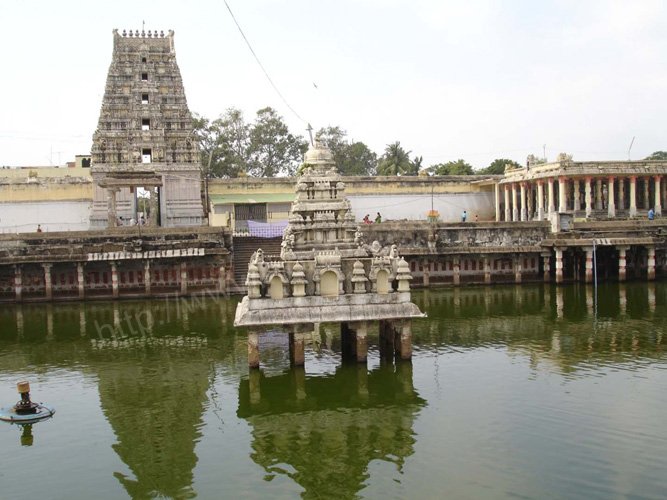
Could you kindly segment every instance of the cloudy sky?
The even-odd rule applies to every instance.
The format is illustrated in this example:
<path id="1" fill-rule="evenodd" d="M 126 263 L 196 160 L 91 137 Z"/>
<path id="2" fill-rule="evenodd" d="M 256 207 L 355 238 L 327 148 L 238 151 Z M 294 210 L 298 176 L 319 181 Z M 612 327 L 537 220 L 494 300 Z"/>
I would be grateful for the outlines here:
<path id="1" fill-rule="evenodd" d="M 265 68 L 297 116 L 280 100 L 254 59 L 222 1 L 157 1 L 115 0 L 111 2 L 40 1 L 3 3 L 0 25 L 0 165 L 43 165 L 63 163 L 90 151 L 92 135 L 96 127 L 112 50 L 112 29 L 151 29 L 175 31 L 176 53 L 191 111 L 214 118 L 231 106 L 244 110 L 249 120 L 262 106 L 276 107 L 294 133 L 305 134 L 306 121 L 316 128 L 337 124 L 380 154 L 389 142 L 398 141 L 427 165 L 462 158 L 480 169 L 501 156 L 523 162 L 528 154 L 542 155 L 544 144 L 549 160 L 566 151 L 576 159 L 627 159 L 631 139 L 636 136 L 630 157 L 638 160 L 657 150 L 667 150 L 667 64 L 667 2 L 656 0 L 478 1 L 362 0 L 354 1 L 226 0 Z"/>

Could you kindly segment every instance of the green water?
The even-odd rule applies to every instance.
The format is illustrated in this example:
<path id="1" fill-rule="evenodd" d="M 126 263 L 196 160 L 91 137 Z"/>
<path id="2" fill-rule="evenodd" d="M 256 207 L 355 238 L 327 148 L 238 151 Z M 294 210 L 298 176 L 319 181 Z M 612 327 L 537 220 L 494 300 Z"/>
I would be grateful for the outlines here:
<path id="1" fill-rule="evenodd" d="M 341 364 L 339 334 L 334 325 L 324 325 L 306 348 L 306 371 L 290 369 L 286 336 L 275 330 L 260 339 L 262 371 L 248 374 L 245 332 L 231 326 L 237 299 L 208 298 L 192 302 L 169 301 L 7 306 L 0 308 L 0 407 L 17 401 L 16 381 L 30 379 L 34 399 L 57 407 L 56 417 L 27 429 L 0 422 L 0 498 L 370 498 L 665 498 L 667 489 L 667 359 L 662 346 L 667 323 L 667 284 L 641 284 L 601 286 L 596 304 L 591 287 L 501 287 L 415 292 L 414 299 L 430 318 L 414 322 L 414 356 L 412 364 L 379 359 L 376 330 L 370 334 L 368 366 Z"/>

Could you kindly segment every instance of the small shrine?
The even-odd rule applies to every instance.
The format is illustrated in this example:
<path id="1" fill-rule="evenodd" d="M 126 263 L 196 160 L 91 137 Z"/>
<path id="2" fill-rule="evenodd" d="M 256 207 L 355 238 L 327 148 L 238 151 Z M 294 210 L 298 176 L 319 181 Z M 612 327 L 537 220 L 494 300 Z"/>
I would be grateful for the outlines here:
<path id="1" fill-rule="evenodd" d="M 280 256 L 268 256 L 259 248 L 253 255 L 249 264 L 246 284 L 247 294 L 237 308 L 234 325 L 248 327 L 248 361 L 251 368 L 259 368 L 259 335 L 273 325 L 282 326 L 289 334 L 290 356 L 293 366 L 304 366 L 304 336 L 313 331 L 319 323 L 341 323 L 343 354 L 366 362 L 368 328 L 375 320 L 379 322 L 381 350 L 393 349 L 402 360 L 410 360 L 412 355 L 412 338 L 411 319 L 425 316 L 411 300 L 409 281 L 411 277 L 408 264 L 398 253 L 396 245 L 382 247 L 377 241 L 367 244 L 357 224 L 349 201 L 345 195 L 345 186 L 334 164 L 332 153 L 317 138 L 306 154 L 296 188 L 296 196 L 289 215 L 289 223 L 283 234 Z"/>

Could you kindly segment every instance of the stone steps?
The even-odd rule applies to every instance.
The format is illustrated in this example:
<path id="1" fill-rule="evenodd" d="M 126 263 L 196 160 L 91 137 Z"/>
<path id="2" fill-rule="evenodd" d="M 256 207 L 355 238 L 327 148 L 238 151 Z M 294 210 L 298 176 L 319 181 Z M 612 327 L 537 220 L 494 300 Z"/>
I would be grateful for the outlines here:
<path id="1" fill-rule="evenodd" d="M 244 288 L 247 275 L 249 261 L 255 251 L 261 247 L 265 255 L 280 255 L 282 237 L 268 238 L 264 238 L 248 236 L 236 236 L 233 240 L 233 257 L 234 283 L 233 287 L 237 289 Z"/>

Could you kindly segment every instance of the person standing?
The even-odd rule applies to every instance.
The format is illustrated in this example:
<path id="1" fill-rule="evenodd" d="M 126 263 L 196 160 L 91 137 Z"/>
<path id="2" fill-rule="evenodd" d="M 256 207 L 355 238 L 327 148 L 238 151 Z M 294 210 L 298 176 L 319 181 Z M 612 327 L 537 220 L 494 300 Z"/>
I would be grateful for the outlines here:
<path id="1" fill-rule="evenodd" d="M 380 212 L 377 212 L 377 215 L 375 219 L 375 223 L 379 223 L 378 224 L 382 222 L 382 218 Z"/>
<path id="2" fill-rule="evenodd" d="M 40 232 L 42 232 L 41 224 L 38 224 L 37 231 L 38 232 L 42 233 Z"/>
<path id="3" fill-rule="evenodd" d="M 655 216 L 655 212 L 654 212 L 653 208 L 650 208 L 648 212 L 648 220 L 654 220 Z"/>
<path id="4" fill-rule="evenodd" d="M 477 222 L 479 221 L 478 216 L 476 213 L 474 221 Z"/>
<path id="5" fill-rule="evenodd" d="M 465 223 L 467 218 L 467 213 L 465 209 L 462 214 L 462 222 Z"/>

